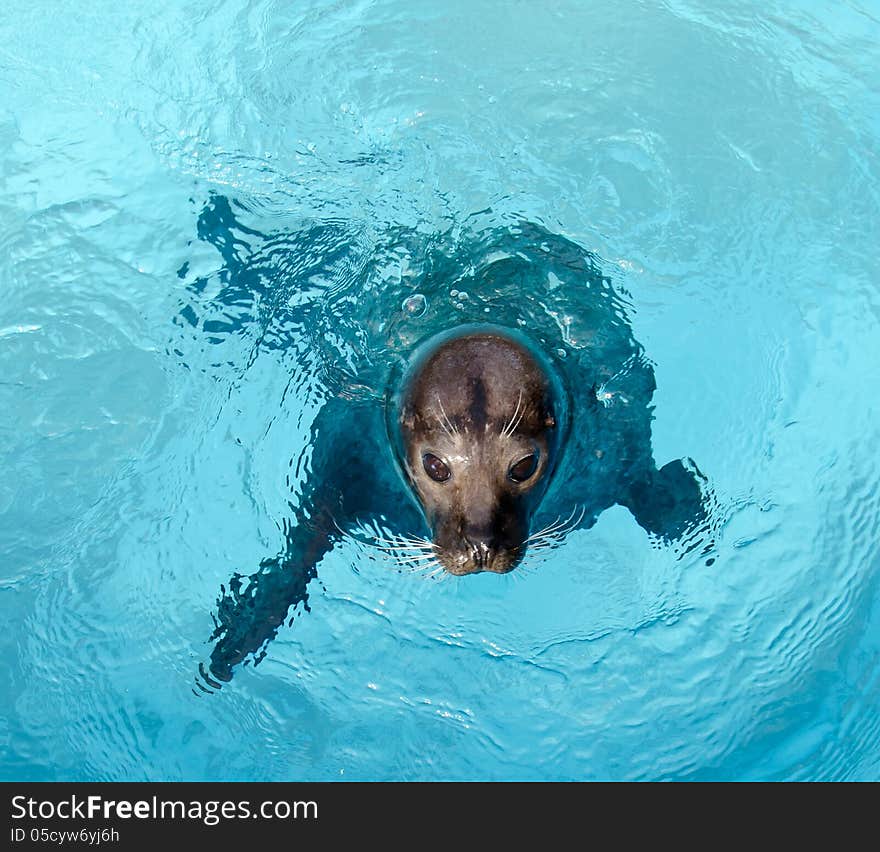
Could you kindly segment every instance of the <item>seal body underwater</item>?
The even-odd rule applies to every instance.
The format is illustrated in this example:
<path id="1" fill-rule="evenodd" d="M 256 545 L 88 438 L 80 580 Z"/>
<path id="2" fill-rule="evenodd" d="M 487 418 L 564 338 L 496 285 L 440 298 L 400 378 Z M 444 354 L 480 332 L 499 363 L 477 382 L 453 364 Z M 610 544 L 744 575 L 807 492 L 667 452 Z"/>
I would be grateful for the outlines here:
<path id="1" fill-rule="evenodd" d="M 676 459 L 658 470 L 651 455 L 649 404 L 654 379 L 647 362 L 627 373 L 627 381 L 611 392 L 602 384 L 577 385 L 519 331 L 496 326 L 465 325 L 434 336 L 416 348 L 406 370 L 394 377 L 385 401 L 330 398 L 312 425 L 313 453 L 300 500 L 285 525 L 285 546 L 278 556 L 263 561 L 243 592 L 242 576 L 235 575 L 219 601 L 209 671 L 201 670 L 209 686 L 231 679 L 233 666 L 253 654 L 261 659 L 267 645 L 296 603 L 308 610 L 308 586 L 322 557 L 354 524 L 393 523 L 405 534 L 382 539 L 381 547 L 407 560 L 438 565 L 452 575 L 513 571 L 529 550 L 558 540 L 573 528 L 590 526 L 605 508 L 622 503 L 652 536 L 674 542 L 705 518 L 703 477 L 692 463 Z M 540 512 L 551 486 L 562 515 Z M 396 463 L 400 476 L 378 475 Z"/>
<path id="2" fill-rule="evenodd" d="M 298 231 L 264 235 L 240 223 L 230 201 L 218 195 L 205 207 L 199 220 L 199 236 L 217 249 L 224 265 L 216 279 L 198 278 L 188 287 L 193 298 L 176 319 L 180 329 L 199 328 L 213 345 L 225 334 L 238 337 L 255 325 L 260 348 L 308 347 L 321 353 L 320 300 L 305 297 L 319 280 L 335 283 L 359 269 L 354 297 L 338 291 L 353 313 L 325 317 L 335 325 L 346 322 L 358 335 L 375 334 L 351 378 L 359 393 L 329 381 L 315 418 L 302 465 L 290 463 L 291 496 L 281 526 L 284 539 L 276 555 L 262 560 L 257 571 L 233 575 L 217 601 L 211 655 L 196 684 L 203 690 L 231 679 L 236 664 L 260 661 L 281 624 L 310 607 L 310 588 L 323 557 L 345 536 L 370 536 L 372 546 L 406 569 L 413 567 L 457 575 L 512 572 L 533 552 L 560 543 L 571 530 L 589 528 L 604 510 L 623 504 L 656 544 L 687 552 L 706 545 L 712 495 L 704 476 L 688 458 L 655 465 L 651 443 L 653 366 L 632 334 L 626 305 L 590 251 L 534 223 L 523 221 L 466 235 L 447 247 L 404 227 L 383 232 L 358 262 L 343 260 L 361 244 L 336 223 L 319 223 Z M 403 289 L 386 286 L 382 270 L 408 256 L 418 273 Z M 394 311 L 415 288 L 427 295 L 432 307 L 414 323 L 410 313 Z M 482 293 L 493 300 L 493 324 L 485 325 Z M 443 312 L 456 288 L 472 296 Z M 376 321 L 365 325 L 365 309 Z"/>

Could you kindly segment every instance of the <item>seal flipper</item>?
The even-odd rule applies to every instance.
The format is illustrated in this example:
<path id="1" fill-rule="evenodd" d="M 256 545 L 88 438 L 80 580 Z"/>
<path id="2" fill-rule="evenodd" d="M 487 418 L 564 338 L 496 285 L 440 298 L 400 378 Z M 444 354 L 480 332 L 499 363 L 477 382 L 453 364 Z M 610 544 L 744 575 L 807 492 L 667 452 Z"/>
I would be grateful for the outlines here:
<path id="1" fill-rule="evenodd" d="M 707 481 L 691 459 L 679 459 L 668 463 L 658 470 L 654 469 L 647 475 L 634 483 L 621 503 L 631 511 L 637 522 L 649 533 L 669 542 L 678 540 L 691 531 L 706 524 L 708 517 L 705 501 L 704 485 Z"/>
<path id="2" fill-rule="evenodd" d="M 332 548 L 334 536 L 319 525 L 301 524 L 288 530 L 284 551 L 276 557 L 262 560 L 259 571 L 245 578 L 239 574 L 234 575 L 218 600 L 214 631 L 209 641 L 218 641 L 211 654 L 208 672 L 201 672 L 209 685 L 220 686 L 210 680 L 231 681 L 233 667 L 253 653 L 258 663 L 265 654 L 265 647 L 275 636 L 290 610 L 300 604 L 308 611 L 308 583 L 317 576 L 317 565 L 323 555 Z M 242 589 L 244 579 L 247 585 Z"/>
<path id="3" fill-rule="evenodd" d="M 372 518 L 392 518 L 408 524 L 419 522 L 390 456 L 380 404 L 374 399 L 356 401 L 331 398 L 324 404 L 311 429 L 312 456 L 299 507 L 294 507 L 292 520 L 286 521 L 284 547 L 278 555 L 261 561 L 260 570 L 247 577 L 236 573 L 218 598 L 214 632 L 209 640 L 215 643 L 206 672 L 202 666 L 202 677 L 209 686 L 218 687 L 232 678 L 233 667 L 252 655 L 257 663 L 265 656 L 265 646 L 273 639 L 291 611 L 300 604 L 308 612 L 308 585 L 317 575 L 317 565 L 355 520 L 362 522 Z"/>

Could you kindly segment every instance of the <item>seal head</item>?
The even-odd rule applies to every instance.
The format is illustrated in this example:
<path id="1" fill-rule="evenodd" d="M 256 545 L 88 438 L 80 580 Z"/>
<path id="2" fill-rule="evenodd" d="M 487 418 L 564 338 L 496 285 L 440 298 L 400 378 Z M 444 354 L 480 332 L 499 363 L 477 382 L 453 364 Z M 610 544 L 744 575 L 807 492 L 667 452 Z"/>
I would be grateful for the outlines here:
<path id="1" fill-rule="evenodd" d="M 560 450 L 566 418 L 565 395 L 557 375 L 541 354 L 519 333 L 493 326 L 468 326 L 427 340 L 414 354 L 389 411 L 389 427 L 401 468 L 431 528 L 435 555 L 450 574 L 461 575 L 486 571 L 504 574 L 514 569 L 525 553 L 531 516 L 547 489 Z"/>

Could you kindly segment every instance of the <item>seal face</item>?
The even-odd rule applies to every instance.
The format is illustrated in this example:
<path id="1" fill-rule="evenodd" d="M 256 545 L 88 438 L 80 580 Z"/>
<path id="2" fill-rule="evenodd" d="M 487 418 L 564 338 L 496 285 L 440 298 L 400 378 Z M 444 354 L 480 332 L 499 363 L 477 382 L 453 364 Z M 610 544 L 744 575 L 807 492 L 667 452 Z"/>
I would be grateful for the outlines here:
<path id="1" fill-rule="evenodd" d="M 524 338 L 512 331 L 493 326 L 467 326 L 432 338 L 417 349 L 391 410 L 394 415 L 389 423 L 403 473 L 419 503 L 430 528 L 437 560 L 450 574 L 461 575 L 486 571 L 507 574 L 521 561 L 528 541 L 530 518 L 547 489 L 557 459 L 565 420 L 564 392 L 554 370 Z"/>

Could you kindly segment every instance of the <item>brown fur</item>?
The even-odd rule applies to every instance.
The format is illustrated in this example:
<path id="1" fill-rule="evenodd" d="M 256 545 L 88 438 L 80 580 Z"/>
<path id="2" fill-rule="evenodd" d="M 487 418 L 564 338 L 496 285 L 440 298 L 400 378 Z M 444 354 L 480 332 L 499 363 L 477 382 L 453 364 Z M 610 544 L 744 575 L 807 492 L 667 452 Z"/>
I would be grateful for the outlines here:
<path id="1" fill-rule="evenodd" d="M 484 570 L 500 573 L 511 571 L 522 557 L 528 536 L 530 516 L 546 489 L 559 443 L 557 432 L 557 386 L 547 368 L 511 332 L 482 328 L 428 345 L 418 355 L 400 396 L 398 417 L 404 469 L 431 528 L 437 559 L 450 574 L 468 574 Z M 424 470 L 423 457 L 427 452 L 437 456 L 447 465 L 452 474 L 446 482 L 434 482 Z M 510 468 L 518 461 L 535 452 L 539 455 L 535 472 L 521 484 L 510 479 Z"/>

